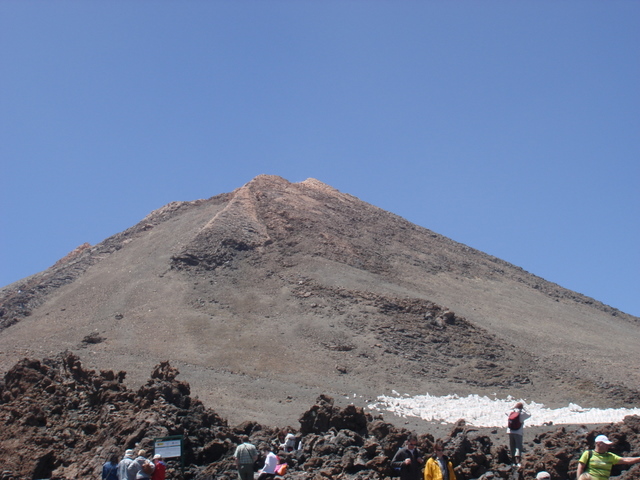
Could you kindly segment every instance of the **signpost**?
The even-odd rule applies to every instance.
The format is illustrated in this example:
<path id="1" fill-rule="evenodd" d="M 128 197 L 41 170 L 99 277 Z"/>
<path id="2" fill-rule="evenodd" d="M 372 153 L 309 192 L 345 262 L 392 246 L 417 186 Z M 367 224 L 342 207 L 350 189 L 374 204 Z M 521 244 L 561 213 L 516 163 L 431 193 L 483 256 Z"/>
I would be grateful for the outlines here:
<path id="1" fill-rule="evenodd" d="M 184 468 L 183 445 L 184 435 L 175 435 L 177 436 L 172 436 L 154 439 L 154 453 L 161 455 L 164 459 L 180 457 L 181 471 L 184 476 Z"/>

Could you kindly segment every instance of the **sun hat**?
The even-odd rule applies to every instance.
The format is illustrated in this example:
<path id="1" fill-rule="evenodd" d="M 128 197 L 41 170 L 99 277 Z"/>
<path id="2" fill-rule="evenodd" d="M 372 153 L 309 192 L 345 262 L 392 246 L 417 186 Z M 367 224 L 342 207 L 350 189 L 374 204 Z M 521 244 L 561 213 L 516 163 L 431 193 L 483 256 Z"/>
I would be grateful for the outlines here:
<path id="1" fill-rule="evenodd" d="M 613 443 L 613 442 L 610 441 L 607 436 L 603 435 L 598 435 L 595 439 L 595 443 L 604 443 L 609 445 Z"/>
<path id="2" fill-rule="evenodd" d="M 134 450 L 130 449 L 127 449 L 125 452 L 125 456 L 129 457 L 133 457 L 134 453 Z"/>
<path id="3" fill-rule="evenodd" d="M 536 476 L 536 480 L 541 480 L 550 479 L 551 477 L 548 471 L 540 471 Z"/>
<path id="4" fill-rule="evenodd" d="M 159 454 L 155 454 L 153 458 L 155 461 L 155 459 L 159 459 L 163 457 Z"/>

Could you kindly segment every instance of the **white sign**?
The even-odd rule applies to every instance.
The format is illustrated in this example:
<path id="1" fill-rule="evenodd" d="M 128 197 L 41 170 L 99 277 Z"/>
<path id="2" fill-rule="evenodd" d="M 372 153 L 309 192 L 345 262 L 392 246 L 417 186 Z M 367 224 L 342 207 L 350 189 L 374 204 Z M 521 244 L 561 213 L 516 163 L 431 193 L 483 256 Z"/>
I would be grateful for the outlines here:
<path id="1" fill-rule="evenodd" d="M 176 440 L 156 441 L 155 446 L 154 453 L 160 455 L 164 458 L 181 457 L 181 446 L 182 440 L 178 439 Z"/>

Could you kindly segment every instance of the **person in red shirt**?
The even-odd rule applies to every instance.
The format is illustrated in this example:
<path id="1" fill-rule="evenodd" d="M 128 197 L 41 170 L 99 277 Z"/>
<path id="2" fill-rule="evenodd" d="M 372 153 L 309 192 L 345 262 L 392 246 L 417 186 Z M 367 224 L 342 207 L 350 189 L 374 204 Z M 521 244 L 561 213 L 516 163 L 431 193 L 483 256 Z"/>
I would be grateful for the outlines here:
<path id="1" fill-rule="evenodd" d="M 155 467 L 154 471 L 152 475 L 151 480 L 165 480 L 166 472 L 166 465 L 161 455 L 155 453 L 153 460 Z"/>

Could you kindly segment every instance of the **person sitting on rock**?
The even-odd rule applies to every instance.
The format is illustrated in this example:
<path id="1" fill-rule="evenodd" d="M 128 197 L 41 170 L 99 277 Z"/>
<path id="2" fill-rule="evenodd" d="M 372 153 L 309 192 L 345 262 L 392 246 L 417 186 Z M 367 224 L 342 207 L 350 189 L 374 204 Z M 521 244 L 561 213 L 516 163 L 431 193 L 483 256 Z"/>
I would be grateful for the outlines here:
<path id="1" fill-rule="evenodd" d="M 422 454 L 417 448 L 417 436 L 414 434 L 410 434 L 406 441 L 406 445 L 398 450 L 391 461 L 391 467 L 400 473 L 400 480 L 421 480 L 421 470 L 424 459 Z"/>
<path id="2" fill-rule="evenodd" d="M 285 437 L 283 443 L 281 443 L 280 448 L 286 452 L 289 453 L 294 451 L 296 446 L 296 436 L 292 432 L 288 432 Z"/>
<path id="3" fill-rule="evenodd" d="M 271 480 L 275 478 L 276 474 L 276 467 L 279 461 L 277 454 L 273 453 L 271 447 L 265 444 L 262 449 L 265 459 L 265 463 L 263 468 L 259 472 L 258 480 Z"/>
<path id="4" fill-rule="evenodd" d="M 439 439 L 434 445 L 434 454 L 426 461 L 424 472 L 424 480 L 456 480 L 456 478 L 452 464 L 444 453 L 444 445 Z"/>

